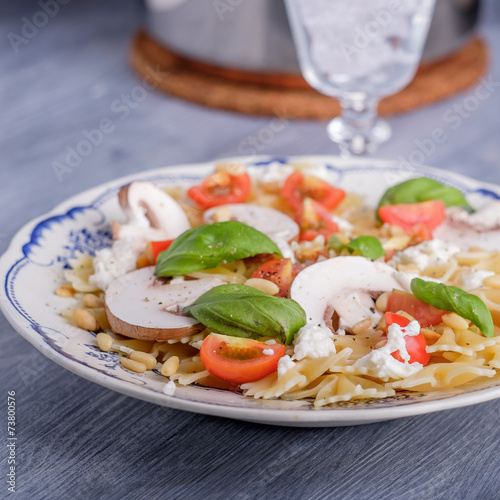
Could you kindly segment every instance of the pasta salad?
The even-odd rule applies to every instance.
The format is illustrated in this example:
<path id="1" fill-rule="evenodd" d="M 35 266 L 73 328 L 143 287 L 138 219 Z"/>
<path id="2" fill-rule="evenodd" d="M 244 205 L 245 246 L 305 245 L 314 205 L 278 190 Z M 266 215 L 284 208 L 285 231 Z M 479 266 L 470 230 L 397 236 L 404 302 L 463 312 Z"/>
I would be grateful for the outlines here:
<path id="1" fill-rule="evenodd" d="M 258 170 L 232 163 L 220 165 L 199 184 L 186 189 L 176 186 L 164 188 L 148 182 L 134 182 L 120 189 L 118 199 L 124 218 L 113 222 L 113 245 L 90 255 L 78 254 L 65 272 L 67 282 L 55 292 L 60 296 L 79 298 L 78 306 L 65 309 L 62 314 L 79 327 L 96 333 L 96 344 L 101 350 L 116 352 L 124 369 L 140 373 L 152 370 L 165 379 L 164 393 L 173 394 L 177 385 L 195 384 L 242 392 L 246 397 L 312 401 L 314 408 L 359 399 L 392 397 L 399 391 L 424 392 L 446 390 L 500 375 L 500 201 L 477 209 L 471 206 L 459 190 L 423 176 L 397 184 L 381 194 L 377 207 L 366 206 L 363 197 L 330 184 L 326 169 L 302 165 L 274 165 Z"/>

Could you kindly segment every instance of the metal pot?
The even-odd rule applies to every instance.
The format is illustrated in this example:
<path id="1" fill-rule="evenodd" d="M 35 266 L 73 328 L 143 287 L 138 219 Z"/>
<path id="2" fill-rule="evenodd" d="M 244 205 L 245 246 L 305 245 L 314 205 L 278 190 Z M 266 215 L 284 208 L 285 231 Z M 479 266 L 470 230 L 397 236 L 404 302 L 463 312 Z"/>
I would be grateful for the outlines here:
<path id="1" fill-rule="evenodd" d="M 299 67 L 287 18 L 283 0 L 146 0 L 147 20 L 148 33 L 168 48 L 185 57 L 216 66 L 252 72 L 269 73 L 300 74 Z M 437 0 L 435 12 L 422 59 L 427 62 L 438 60 L 456 51 L 471 35 L 477 22 L 480 0 Z"/>

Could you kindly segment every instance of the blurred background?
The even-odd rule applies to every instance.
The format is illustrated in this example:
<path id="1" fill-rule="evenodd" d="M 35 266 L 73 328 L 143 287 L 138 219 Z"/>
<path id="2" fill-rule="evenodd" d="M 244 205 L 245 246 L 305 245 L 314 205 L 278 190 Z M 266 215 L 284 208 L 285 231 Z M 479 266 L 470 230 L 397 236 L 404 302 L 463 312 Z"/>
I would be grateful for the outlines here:
<path id="1" fill-rule="evenodd" d="M 0 120 L 0 148 L 3 158 L 2 169 L 14 169 L 20 176 L 8 179 L 17 193 L 29 192 L 33 203 L 32 217 L 51 208 L 62 186 L 68 195 L 110 179 L 117 172 L 124 174 L 165 165 L 203 161 L 221 157 L 245 154 L 338 154 L 338 148 L 326 137 L 324 101 L 314 101 L 319 119 L 301 118 L 300 114 L 307 116 L 307 99 L 301 93 L 297 64 L 282 2 L 231 0 L 150 0 L 146 3 L 129 0 L 62 0 L 20 1 L 3 3 L 0 90 L 2 109 Z M 498 164 L 500 149 L 498 141 L 499 71 L 500 38 L 498 31 L 500 4 L 494 0 L 479 2 L 467 0 L 438 0 L 439 23 L 434 23 L 424 57 L 427 63 L 448 56 L 469 43 L 475 31 L 485 43 L 489 63 L 481 76 L 482 53 L 469 53 L 472 75 L 468 87 L 430 104 L 401 102 L 399 106 L 415 109 L 399 113 L 397 105 L 389 110 L 394 136 L 375 153 L 379 157 L 426 164 L 473 175 L 482 166 L 484 180 L 499 181 Z M 247 89 L 245 78 L 268 72 L 290 77 L 282 86 L 271 87 L 271 96 L 290 94 L 291 112 L 273 105 L 273 101 L 255 106 L 258 94 L 227 93 L 227 75 L 215 75 L 208 83 L 202 70 L 198 80 L 179 78 L 186 65 L 161 66 L 163 54 L 138 70 L 137 33 L 145 28 L 148 39 L 189 62 L 206 63 L 205 71 L 224 69 L 238 70 L 229 89 Z M 49 188 L 55 196 L 42 206 L 25 179 L 52 178 Z M 435 129 L 441 129 L 446 138 L 442 143 L 428 140 Z M 82 140 L 93 139 L 92 147 L 72 155 Z M 194 103 L 161 91 L 161 87 L 198 101 Z M 238 97 L 245 113 L 223 109 L 238 107 L 230 102 Z M 269 109 L 269 116 L 247 114 L 254 106 L 260 114 Z M 467 81 L 467 66 L 455 68 Z M 199 104 L 205 100 L 218 104 L 219 109 Z M 444 84 L 454 81 L 453 72 L 444 78 Z M 91 134 L 103 124 L 105 132 Z M 75 175 L 75 170 L 85 170 L 85 176 Z M 480 78 L 488 80 L 483 90 Z M 425 99 L 432 89 L 425 88 Z M 300 96 L 301 105 L 293 109 Z M 223 82 L 219 89 L 213 82 Z"/>

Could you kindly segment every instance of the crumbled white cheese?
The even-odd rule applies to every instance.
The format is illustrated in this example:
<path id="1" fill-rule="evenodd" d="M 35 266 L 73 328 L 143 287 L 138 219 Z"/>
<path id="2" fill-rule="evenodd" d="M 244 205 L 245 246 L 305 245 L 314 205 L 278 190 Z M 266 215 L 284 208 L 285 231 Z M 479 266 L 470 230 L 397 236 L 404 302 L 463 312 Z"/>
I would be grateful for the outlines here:
<path id="1" fill-rule="evenodd" d="M 325 181 L 331 184 L 331 174 L 326 165 L 322 163 L 316 163 L 318 164 L 311 165 L 306 168 L 302 169 L 302 174 L 313 176 Z"/>
<path id="2" fill-rule="evenodd" d="M 285 355 L 278 361 L 278 365 L 277 369 L 278 379 L 280 379 L 286 372 L 295 367 L 295 363 L 294 362 L 289 355 Z"/>
<path id="3" fill-rule="evenodd" d="M 262 351 L 264 355 L 272 355 L 274 354 L 274 350 L 269 348 L 267 348 Z"/>
<path id="4" fill-rule="evenodd" d="M 171 380 L 163 386 L 163 392 L 165 395 L 172 396 L 174 395 L 176 388 L 176 387 L 175 383 Z"/>
<path id="5" fill-rule="evenodd" d="M 253 180 L 257 180 L 265 184 L 277 182 L 277 183 L 282 184 L 288 176 L 292 174 L 295 169 L 291 165 L 283 164 L 279 162 L 272 162 L 265 167 L 253 166 L 248 166 L 247 171 Z"/>
<path id="6" fill-rule="evenodd" d="M 399 265 L 415 265 L 420 271 L 424 271 L 427 267 L 438 267 L 447 263 L 451 257 L 461 250 L 459 247 L 453 244 L 437 239 L 433 239 L 397 252 L 394 256 L 388 263 L 396 268 Z"/>
<path id="7" fill-rule="evenodd" d="M 272 339 L 270 339 L 264 342 L 264 343 L 268 345 L 272 345 L 277 343 L 276 340 Z"/>
<path id="8" fill-rule="evenodd" d="M 300 360 L 306 357 L 315 358 L 325 357 L 335 353 L 336 351 L 333 339 L 333 333 L 329 328 L 311 324 L 307 324 L 297 332 L 294 342 L 294 352 L 293 359 Z"/>
<path id="9" fill-rule="evenodd" d="M 132 242 L 130 238 L 124 238 L 114 242 L 111 248 L 104 248 L 96 252 L 96 254 L 93 260 L 94 274 L 89 277 L 89 282 L 104 291 L 114 279 L 122 276 L 136 268 L 136 256 L 133 251 L 132 246 Z"/>
<path id="10" fill-rule="evenodd" d="M 500 201 L 493 201 L 480 208 L 475 213 L 470 214 L 465 210 L 457 207 L 453 207 L 447 211 L 447 216 L 452 222 L 466 224 L 476 231 L 488 231 L 493 229 L 500 228 Z"/>
<path id="11" fill-rule="evenodd" d="M 273 240 L 280 250 L 283 256 L 283 258 L 289 258 L 294 265 L 297 261 L 295 254 L 292 248 L 288 242 L 280 237 L 272 237 Z"/>
<path id="12" fill-rule="evenodd" d="M 347 236 L 351 235 L 354 229 L 354 226 L 348 221 L 347 220 L 335 215 L 331 216 L 332 221 L 336 224 L 339 230 Z"/>
<path id="13" fill-rule="evenodd" d="M 460 288 L 466 291 L 470 291 L 479 288 L 483 285 L 483 281 L 487 278 L 491 276 L 495 275 L 495 273 L 491 271 L 485 270 L 472 270 L 468 273 L 460 275 L 459 284 Z"/>
<path id="14" fill-rule="evenodd" d="M 384 381 L 391 379 L 400 379 L 408 377 L 420 371 L 424 366 L 417 362 L 409 363 L 410 357 L 406 348 L 405 336 L 415 336 L 419 334 L 420 330 L 420 324 L 415 320 L 410 322 L 407 326 L 403 328 L 396 323 L 391 324 L 388 329 L 388 339 L 387 344 L 382 347 L 371 352 L 367 355 L 359 359 L 354 363 L 353 368 L 360 369 L 366 374 Z M 398 350 L 403 362 L 397 360 L 391 354 Z"/>
<path id="15" fill-rule="evenodd" d="M 412 294 L 411 285 L 411 281 L 415 278 L 420 278 L 426 281 L 431 281 L 437 283 L 441 283 L 442 281 L 438 279 L 425 276 L 423 277 L 418 275 L 418 274 L 400 271 L 395 271 L 393 275 L 397 282 L 400 284 L 401 290 Z"/>

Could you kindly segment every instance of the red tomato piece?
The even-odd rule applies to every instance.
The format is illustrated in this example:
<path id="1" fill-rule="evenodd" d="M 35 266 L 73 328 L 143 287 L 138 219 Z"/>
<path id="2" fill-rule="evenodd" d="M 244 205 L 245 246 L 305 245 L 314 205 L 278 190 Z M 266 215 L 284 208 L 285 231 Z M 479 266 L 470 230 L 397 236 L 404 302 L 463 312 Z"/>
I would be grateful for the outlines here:
<path id="1" fill-rule="evenodd" d="M 448 312 L 441 310 L 419 300 L 413 294 L 403 291 L 395 290 L 388 296 L 387 311 L 390 312 L 405 311 L 417 320 L 423 328 L 441 323 L 443 314 Z"/>
<path id="2" fill-rule="evenodd" d="M 327 182 L 314 176 L 305 175 L 300 172 L 296 171 L 285 180 L 282 190 L 282 195 L 292 208 L 298 211 L 302 203 L 305 198 L 311 198 L 329 210 L 333 210 L 344 199 L 345 195 L 344 191 L 331 185 Z"/>
<path id="3" fill-rule="evenodd" d="M 164 251 L 168 249 L 173 242 L 175 240 L 173 239 L 169 240 L 159 241 L 153 241 L 149 243 L 151 250 L 152 259 L 155 264 L 156 262 L 159 254 Z"/>
<path id="4" fill-rule="evenodd" d="M 432 200 L 424 202 L 405 204 L 388 205 L 379 207 L 378 212 L 380 217 L 383 222 L 394 225 L 398 225 L 407 231 L 411 231 L 414 226 L 418 224 L 423 224 L 430 230 L 434 229 L 442 223 L 445 219 L 445 205 L 443 201 L 439 200 Z"/>
<path id="5" fill-rule="evenodd" d="M 290 259 L 283 258 L 281 259 L 273 259 L 261 265 L 251 276 L 253 278 L 259 278 L 269 280 L 276 284 L 279 288 L 278 296 L 283 297 L 287 297 L 293 278 L 294 267 Z"/>
<path id="6" fill-rule="evenodd" d="M 225 204 L 238 203 L 245 201 L 249 194 L 251 189 L 251 179 L 247 173 L 236 175 L 232 174 L 228 171 L 220 170 L 204 179 L 200 185 L 194 186 L 188 189 L 187 193 L 190 198 L 201 207 L 205 209 Z"/>
<path id="7" fill-rule="evenodd" d="M 420 331 L 419 334 L 415 336 L 405 336 L 404 339 L 406 344 L 406 348 L 410 358 L 409 363 L 418 362 L 425 366 L 430 361 L 430 355 L 426 350 L 427 344 L 425 338 Z M 385 318 L 387 329 L 391 324 L 396 323 L 403 328 L 407 326 L 410 322 L 406 317 L 392 312 L 385 312 Z M 398 350 L 390 354 L 395 358 L 400 362 L 404 362 Z"/>
<path id="8" fill-rule="evenodd" d="M 319 203 L 310 198 L 305 198 L 297 213 L 296 220 L 300 227 L 301 231 L 299 237 L 299 241 L 310 241 L 319 235 L 323 235 L 326 240 L 336 232 L 338 232 L 338 225 L 332 220 L 330 212 Z"/>
<path id="9" fill-rule="evenodd" d="M 285 355 L 285 346 L 281 344 L 267 344 L 250 339 L 226 336 L 212 333 L 205 338 L 201 345 L 200 354 L 202 362 L 209 373 L 226 381 L 241 384 L 261 379 L 277 370 L 278 360 Z"/>
<path id="10" fill-rule="evenodd" d="M 432 231 L 426 224 L 422 223 L 418 223 L 413 226 L 410 230 L 410 237 L 411 235 L 410 245 L 416 245 L 429 240 L 433 239 Z"/>

